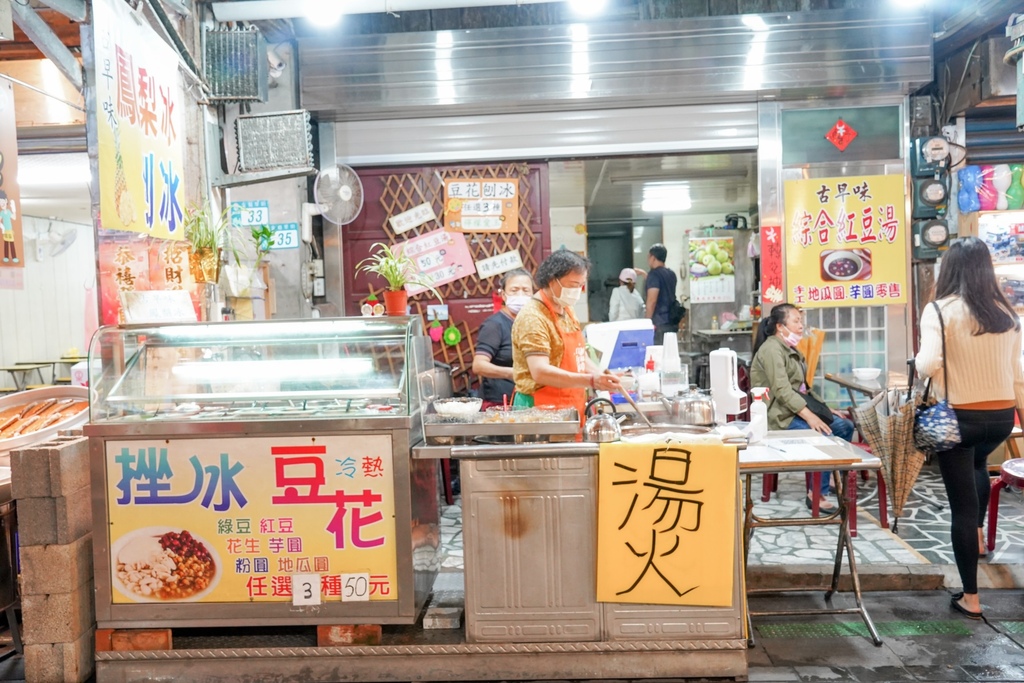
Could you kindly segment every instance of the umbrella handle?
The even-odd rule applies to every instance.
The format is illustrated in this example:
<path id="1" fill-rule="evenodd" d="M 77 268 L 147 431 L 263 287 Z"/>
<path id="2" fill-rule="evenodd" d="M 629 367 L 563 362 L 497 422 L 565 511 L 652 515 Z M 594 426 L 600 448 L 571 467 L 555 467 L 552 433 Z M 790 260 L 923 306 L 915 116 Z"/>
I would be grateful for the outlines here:
<path id="1" fill-rule="evenodd" d="M 916 374 L 916 358 L 911 358 L 907 360 L 908 371 L 907 374 L 908 378 L 907 397 L 908 403 L 911 400 L 914 383 L 914 378 Z"/>

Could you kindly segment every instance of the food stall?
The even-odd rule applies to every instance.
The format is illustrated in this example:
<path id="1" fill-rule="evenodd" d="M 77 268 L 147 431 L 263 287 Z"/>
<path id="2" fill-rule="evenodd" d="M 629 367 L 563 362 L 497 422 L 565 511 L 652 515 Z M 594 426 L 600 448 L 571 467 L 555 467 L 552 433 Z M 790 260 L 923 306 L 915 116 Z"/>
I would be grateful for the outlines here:
<path id="1" fill-rule="evenodd" d="M 421 394 L 430 398 L 434 388 L 430 343 L 418 318 L 342 319 L 146 325 L 101 328 L 90 349 L 90 458 L 92 475 L 97 623 L 102 628 L 300 624 L 413 624 L 429 594 L 438 566 L 437 461 L 410 461 L 410 447 L 422 438 Z"/>

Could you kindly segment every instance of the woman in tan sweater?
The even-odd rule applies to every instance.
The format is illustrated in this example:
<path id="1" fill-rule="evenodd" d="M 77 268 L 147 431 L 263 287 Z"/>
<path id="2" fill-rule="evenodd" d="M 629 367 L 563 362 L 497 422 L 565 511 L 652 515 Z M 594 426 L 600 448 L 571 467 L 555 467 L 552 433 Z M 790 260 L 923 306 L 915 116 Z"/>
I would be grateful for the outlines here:
<path id="1" fill-rule="evenodd" d="M 956 448 L 936 454 L 951 510 L 951 541 L 964 592 L 953 596 L 951 606 L 972 619 L 982 619 L 977 583 L 977 563 L 983 542 L 982 527 L 990 489 L 986 457 L 1008 438 L 1014 424 L 1015 411 L 1024 417 L 1024 375 L 1021 368 L 1022 334 L 1019 320 L 997 283 L 988 248 L 979 238 L 969 237 L 954 242 L 942 260 L 935 296 L 945 330 L 946 358 L 943 358 L 943 336 L 936 305 L 928 304 L 921 313 L 921 341 L 915 364 L 920 375 L 929 378 L 956 411 L 962 441 Z M 949 386 L 943 386 L 944 364 Z"/>

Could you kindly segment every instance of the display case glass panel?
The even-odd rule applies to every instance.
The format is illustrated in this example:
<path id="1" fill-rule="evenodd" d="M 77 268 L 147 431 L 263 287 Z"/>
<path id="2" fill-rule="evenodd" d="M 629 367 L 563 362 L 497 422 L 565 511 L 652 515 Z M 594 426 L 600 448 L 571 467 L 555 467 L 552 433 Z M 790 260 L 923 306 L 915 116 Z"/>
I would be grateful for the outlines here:
<path id="1" fill-rule="evenodd" d="M 103 327 L 94 336 L 90 350 L 91 421 L 96 422 L 123 422 L 155 420 L 209 420 L 213 421 L 338 418 L 411 415 L 419 409 L 418 378 L 432 368 L 431 348 L 418 317 L 389 317 L 200 323 Z"/>

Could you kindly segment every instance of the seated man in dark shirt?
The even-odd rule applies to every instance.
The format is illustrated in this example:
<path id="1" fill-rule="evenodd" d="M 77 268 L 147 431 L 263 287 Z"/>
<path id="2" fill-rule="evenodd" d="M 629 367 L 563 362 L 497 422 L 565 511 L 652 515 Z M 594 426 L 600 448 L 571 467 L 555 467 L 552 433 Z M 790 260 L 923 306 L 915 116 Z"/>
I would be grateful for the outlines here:
<path id="1" fill-rule="evenodd" d="M 645 315 L 652 320 L 655 327 L 654 345 L 662 344 L 665 332 L 678 332 L 678 322 L 672 323 L 669 316 L 672 304 L 676 299 L 677 276 L 673 271 L 665 267 L 665 263 L 667 256 L 667 250 L 664 244 L 658 243 L 649 248 L 648 261 L 650 268 L 646 281 L 646 302 Z"/>

